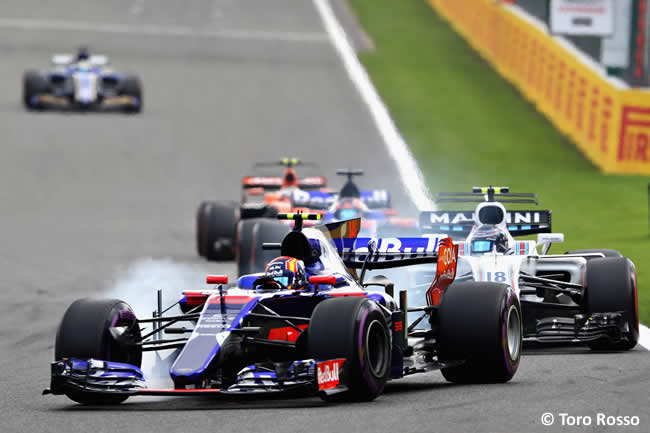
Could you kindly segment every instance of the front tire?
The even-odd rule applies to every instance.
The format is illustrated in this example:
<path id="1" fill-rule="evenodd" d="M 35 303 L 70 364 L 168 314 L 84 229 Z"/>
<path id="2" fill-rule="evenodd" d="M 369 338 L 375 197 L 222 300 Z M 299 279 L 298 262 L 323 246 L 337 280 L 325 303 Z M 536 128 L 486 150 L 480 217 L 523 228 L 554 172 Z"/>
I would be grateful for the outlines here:
<path id="1" fill-rule="evenodd" d="M 452 283 L 445 291 L 441 300 L 439 315 L 439 360 L 443 362 L 462 362 L 461 364 L 444 368 L 441 371 L 446 380 L 457 383 L 502 383 L 511 380 L 519 366 L 523 337 L 521 308 L 516 293 L 509 285 L 499 283 L 473 282 Z"/>
<path id="2" fill-rule="evenodd" d="M 44 108 L 43 106 L 33 101 L 33 98 L 42 94 L 50 93 L 50 86 L 48 82 L 41 74 L 36 71 L 26 71 L 23 76 L 23 103 L 26 109 L 31 110 Z"/>
<path id="3" fill-rule="evenodd" d="M 124 363 L 140 367 L 142 360 L 142 353 L 138 350 L 129 350 L 115 342 L 109 332 L 109 328 L 116 326 L 130 326 L 132 336 L 136 341 L 140 339 L 140 332 L 135 314 L 129 305 L 122 301 L 115 299 L 108 299 L 96 300 L 87 298 L 78 300 L 71 304 L 66 311 L 57 331 L 55 345 L 55 361 L 65 358 L 96 359 Z M 109 395 L 86 392 L 75 389 L 66 389 L 65 394 L 72 400 L 82 404 L 94 404 L 111 405 L 118 404 L 126 400 L 129 396 L 119 395 Z"/>
<path id="4" fill-rule="evenodd" d="M 375 399 L 382 391 L 389 377 L 391 366 L 391 336 L 385 316 L 376 304 L 364 297 L 352 296 L 325 300 L 318 304 L 313 312 L 308 330 L 308 356 L 315 359 L 325 360 L 339 358 L 346 358 L 346 372 L 348 391 L 329 397 L 324 394 L 320 395 L 326 400 L 369 401 Z"/>
<path id="5" fill-rule="evenodd" d="M 608 257 L 589 260 L 587 264 L 586 276 L 588 313 L 602 313 L 622 311 L 628 328 L 628 333 L 625 340 L 617 341 L 597 340 L 586 344 L 593 350 L 629 350 L 636 346 L 639 338 L 639 330 L 636 275 L 634 264 L 629 259 L 622 257 Z"/>
<path id="6" fill-rule="evenodd" d="M 116 92 L 121 96 L 129 96 L 135 99 L 137 101 L 132 105 L 128 105 L 124 107 L 124 111 L 132 113 L 137 113 L 141 112 L 143 107 L 142 86 L 140 80 L 135 76 L 128 76 L 120 81 Z"/>

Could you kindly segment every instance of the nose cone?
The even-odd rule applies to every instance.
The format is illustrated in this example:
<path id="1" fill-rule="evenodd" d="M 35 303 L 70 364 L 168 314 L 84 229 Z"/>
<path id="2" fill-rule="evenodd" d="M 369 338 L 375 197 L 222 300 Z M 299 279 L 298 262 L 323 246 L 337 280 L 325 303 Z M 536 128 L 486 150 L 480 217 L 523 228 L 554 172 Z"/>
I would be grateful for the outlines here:
<path id="1" fill-rule="evenodd" d="M 170 369 L 170 375 L 175 384 L 191 384 L 201 381 L 209 366 L 217 356 L 222 346 L 230 335 L 229 331 L 220 332 L 216 334 L 200 334 L 194 333 Z"/>

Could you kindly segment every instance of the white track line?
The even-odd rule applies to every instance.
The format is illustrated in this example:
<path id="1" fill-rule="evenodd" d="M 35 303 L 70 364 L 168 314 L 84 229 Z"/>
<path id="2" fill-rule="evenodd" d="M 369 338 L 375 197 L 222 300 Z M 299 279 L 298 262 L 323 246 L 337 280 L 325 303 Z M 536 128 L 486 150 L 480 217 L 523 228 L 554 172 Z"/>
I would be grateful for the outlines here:
<path id="1" fill-rule="evenodd" d="M 645 349 L 650 350 L 650 329 L 646 326 L 640 323 L 639 326 L 640 327 L 639 332 L 640 332 L 639 339 L 639 344 L 645 348 Z"/>
<path id="2" fill-rule="evenodd" d="M 436 208 L 430 197 L 428 189 L 423 181 L 422 175 L 407 145 L 395 125 L 378 93 L 365 70 L 358 59 L 348 39 L 344 30 L 332 10 L 328 0 L 313 0 L 332 42 L 341 58 L 349 77 L 356 87 L 365 103 L 369 109 L 377 127 L 384 140 L 390 155 L 396 162 L 403 184 L 411 199 L 419 210 L 431 210 Z M 650 351 L 650 329 L 644 325 L 640 324 L 639 344 Z"/>
<path id="3" fill-rule="evenodd" d="M 202 30 L 190 27 L 153 25 L 147 24 L 135 25 L 77 22 L 79 21 L 43 20 L 12 18 L 0 18 L 0 28 L 23 30 L 33 30 L 68 31 L 149 36 L 179 36 L 203 38 L 217 38 L 237 40 L 297 42 L 312 43 L 319 43 L 328 42 L 327 34 L 312 32 L 277 32 L 224 30 L 218 31 Z"/>
<path id="4" fill-rule="evenodd" d="M 396 163 L 403 185 L 414 204 L 419 210 L 432 210 L 436 207 L 430 197 L 419 168 L 403 138 L 397 129 L 385 105 L 378 94 L 367 73 L 359 61 L 343 29 L 334 14 L 328 0 L 313 0 L 331 40 L 342 60 L 349 77 L 356 87 L 364 102 L 367 106 L 392 158 Z"/>

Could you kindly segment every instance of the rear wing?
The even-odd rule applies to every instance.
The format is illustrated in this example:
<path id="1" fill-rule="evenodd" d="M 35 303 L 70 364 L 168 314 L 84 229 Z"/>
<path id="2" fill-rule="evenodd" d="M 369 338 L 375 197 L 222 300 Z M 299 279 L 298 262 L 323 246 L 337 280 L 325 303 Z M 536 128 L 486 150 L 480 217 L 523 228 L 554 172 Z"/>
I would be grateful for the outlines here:
<path id="1" fill-rule="evenodd" d="M 442 192 L 437 194 L 435 198 L 435 203 L 479 203 L 487 201 L 492 202 L 497 201 L 503 203 L 515 203 L 538 204 L 537 197 L 535 193 L 510 193 L 508 187 L 491 187 L 473 187 L 471 192 Z"/>
<path id="2" fill-rule="evenodd" d="M 471 231 L 475 224 L 474 216 L 474 212 L 468 211 L 426 211 L 420 213 L 420 227 L 425 232 L 438 233 L 447 234 L 455 238 L 466 237 Z M 512 236 L 524 236 L 542 233 L 548 233 L 552 232 L 552 214 L 551 210 L 515 210 L 513 211 L 506 211 L 506 221 L 507 227 Z"/>
<path id="3" fill-rule="evenodd" d="M 332 240 L 345 265 L 353 269 L 361 269 L 366 262 L 366 270 L 383 269 L 431 263 L 438 263 L 438 251 L 442 238 L 446 240 L 447 236 L 430 236 L 432 237 L 402 238 L 336 238 Z M 368 260 L 369 251 L 368 244 L 371 240 L 377 243 L 375 251 Z"/>
<path id="4" fill-rule="evenodd" d="M 282 178 L 278 176 L 247 176 L 242 179 L 242 187 L 245 189 L 258 188 L 262 188 L 265 190 L 279 190 L 282 185 Z M 327 179 L 323 176 L 309 176 L 298 179 L 298 186 L 306 190 L 324 188 L 327 184 Z"/>
<path id="5" fill-rule="evenodd" d="M 373 209 L 382 209 L 391 207 L 391 200 L 389 191 L 382 189 L 375 189 L 373 190 L 362 190 L 360 193 L 361 199 L 368 208 Z"/>
<path id="6" fill-rule="evenodd" d="M 56 54 L 52 56 L 51 61 L 52 64 L 58 66 L 65 66 L 70 64 L 76 61 L 76 56 L 69 54 Z M 93 66 L 104 66 L 108 65 L 109 61 L 107 56 L 103 55 L 91 55 L 88 59 L 88 63 Z"/>
<path id="7" fill-rule="evenodd" d="M 312 209 L 326 210 L 339 198 L 338 194 L 333 192 L 321 191 L 295 191 L 292 197 L 294 207 L 304 207 Z M 366 190 L 360 191 L 360 200 L 370 209 L 384 209 L 390 207 L 390 194 L 387 190 L 381 189 L 375 190 Z"/>

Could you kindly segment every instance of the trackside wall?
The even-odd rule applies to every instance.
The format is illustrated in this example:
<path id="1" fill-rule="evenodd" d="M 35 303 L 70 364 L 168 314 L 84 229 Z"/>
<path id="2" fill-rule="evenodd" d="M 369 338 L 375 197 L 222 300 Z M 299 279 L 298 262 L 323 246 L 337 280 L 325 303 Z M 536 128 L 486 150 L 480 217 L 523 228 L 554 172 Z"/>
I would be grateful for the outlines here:
<path id="1" fill-rule="evenodd" d="M 492 0 L 426 0 L 485 59 L 506 79 L 518 88 L 525 97 L 562 132 L 569 137 L 588 158 L 603 171 L 609 173 L 639 174 L 650 175 L 650 91 L 643 89 L 631 89 L 620 80 L 608 78 L 603 69 L 577 50 L 563 38 L 552 36 L 545 25 L 535 20 L 514 5 Z"/>

